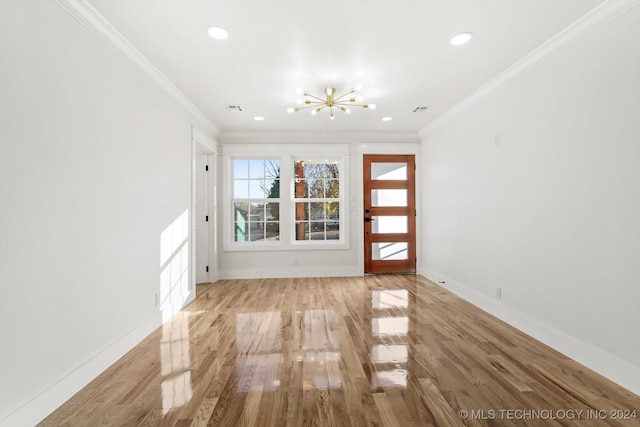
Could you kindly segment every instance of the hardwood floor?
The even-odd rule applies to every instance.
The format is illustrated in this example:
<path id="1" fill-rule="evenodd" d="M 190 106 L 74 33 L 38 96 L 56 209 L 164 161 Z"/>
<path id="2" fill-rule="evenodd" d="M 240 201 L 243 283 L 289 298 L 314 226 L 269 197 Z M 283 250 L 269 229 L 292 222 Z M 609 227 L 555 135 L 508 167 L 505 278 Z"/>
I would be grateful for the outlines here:
<path id="1" fill-rule="evenodd" d="M 198 286 L 196 300 L 43 421 L 42 426 L 284 426 L 413 426 L 512 425 L 639 426 L 640 398 L 480 310 L 420 276 L 390 275 L 345 278 L 230 280 Z"/>

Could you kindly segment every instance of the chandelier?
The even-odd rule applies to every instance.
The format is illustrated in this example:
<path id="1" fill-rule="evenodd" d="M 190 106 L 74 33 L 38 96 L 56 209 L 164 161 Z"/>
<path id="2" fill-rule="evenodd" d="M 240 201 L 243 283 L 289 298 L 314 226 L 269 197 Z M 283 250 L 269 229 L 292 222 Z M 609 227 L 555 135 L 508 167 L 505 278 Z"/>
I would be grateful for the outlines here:
<path id="1" fill-rule="evenodd" d="M 335 120 L 334 112 L 334 108 L 349 114 L 351 111 L 349 107 L 361 107 L 367 109 L 375 109 L 375 104 L 353 104 L 357 101 L 355 97 L 347 97 L 350 95 L 355 93 L 355 89 L 352 89 L 342 95 L 335 97 L 336 89 L 332 87 L 326 87 L 324 91 L 325 98 L 318 97 L 307 92 L 303 92 L 303 96 L 306 98 L 302 107 L 293 107 L 286 110 L 290 113 L 297 112 L 304 109 L 311 109 L 311 114 L 315 115 L 322 110 L 326 108 L 330 111 L 330 120 Z"/>

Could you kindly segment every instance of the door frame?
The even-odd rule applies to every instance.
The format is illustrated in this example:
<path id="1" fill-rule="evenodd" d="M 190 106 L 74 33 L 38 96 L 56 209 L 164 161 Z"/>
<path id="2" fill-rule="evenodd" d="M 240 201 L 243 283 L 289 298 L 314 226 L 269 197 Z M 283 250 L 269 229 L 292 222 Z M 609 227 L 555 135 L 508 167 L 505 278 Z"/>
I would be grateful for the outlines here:
<path id="1" fill-rule="evenodd" d="M 365 213 L 363 220 L 364 224 L 364 239 L 365 273 L 416 273 L 417 257 L 416 251 L 417 237 L 415 226 L 417 211 L 415 199 L 415 155 L 381 155 L 364 155 L 369 161 L 363 161 L 363 198 Z M 384 243 L 397 242 L 407 242 L 407 255 L 406 259 L 388 260 L 374 260 L 371 247 L 374 242 Z M 371 176 L 371 166 L 375 163 L 390 163 L 398 162 L 407 164 L 405 180 L 373 180 Z M 379 234 L 373 232 L 375 216 L 383 216 L 386 215 L 401 215 L 407 218 L 407 229 L 405 233 Z M 407 204 L 398 206 L 392 205 L 374 206 L 371 199 L 371 194 L 374 189 L 400 189 L 405 189 L 407 193 Z"/>
<path id="2" fill-rule="evenodd" d="M 351 212 L 356 214 L 354 227 L 357 231 L 356 239 L 358 250 L 358 264 L 361 275 L 364 275 L 364 214 L 364 183 L 363 179 L 364 173 L 363 167 L 364 155 L 373 155 L 377 154 L 388 155 L 414 155 L 416 167 L 415 176 L 415 198 L 416 214 L 415 221 L 416 243 L 416 274 L 422 274 L 422 265 L 421 258 L 422 254 L 421 239 L 422 198 L 421 193 L 421 144 L 416 137 L 416 142 L 397 142 L 392 140 L 383 142 L 361 142 L 357 144 L 357 163 L 355 179 L 357 187 L 357 206 L 353 206 L 355 201 L 352 197 L 351 204 Z"/>
<path id="3" fill-rule="evenodd" d="M 189 281 L 190 290 L 195 298 L 196 272 L 196 249 L 197 245 L 196 220 L 196 211 L 197 195 L 196 191 L 197 181 L 196 166 L 198 153 L 206 153 L 208 160 L 209 170 L 206 176 L 207 178 L 208 195 L 207 200 L 207 210 L 209 214 L 209 218 L 207 230 L 207 243 L 208 253 L 207 258 L 209 267 L 208 278 L 209 282 L 215 282 L 218 278 L 216 234 L 217 236 L 217 185 L 218 162 L 219 152 L 217 142 L 207 134 L 196 127 L 192 127 L 191 172 L 191 197 L 190 220 L 190 251 L 189 270 L 190 274 Z"/>

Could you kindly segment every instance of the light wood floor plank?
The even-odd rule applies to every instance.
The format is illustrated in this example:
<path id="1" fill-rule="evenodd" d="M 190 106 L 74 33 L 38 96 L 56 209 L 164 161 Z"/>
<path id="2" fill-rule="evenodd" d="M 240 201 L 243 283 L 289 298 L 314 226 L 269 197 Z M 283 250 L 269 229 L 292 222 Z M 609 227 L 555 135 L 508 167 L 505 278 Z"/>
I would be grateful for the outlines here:
<path id="1" fill-rule="evenodd" d="M 617 385 L 417 275 L 378 275 L 362 277 L 334 278 L 228 280 L 197 286 L 198 298 L 43 421 L 41 426 L 404 426 L 487 426 L 492 425 L 547 426 L 639 426 L 639 419 L 611 420 L 612 411 L 640 411 L 640 397 Z M 565 411 L 582 411 L 582 416 L 558 418 Z"/>

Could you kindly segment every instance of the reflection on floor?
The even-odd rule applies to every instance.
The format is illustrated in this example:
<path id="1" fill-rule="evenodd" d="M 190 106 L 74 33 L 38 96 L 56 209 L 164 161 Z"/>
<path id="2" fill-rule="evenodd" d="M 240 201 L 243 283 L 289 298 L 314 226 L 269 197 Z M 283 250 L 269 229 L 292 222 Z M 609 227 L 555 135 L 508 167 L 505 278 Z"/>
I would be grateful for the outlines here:
<path id="1" fill-rule="evenodd" d="M 199 286 L 197 299 L 45 420 L 41 425 L 188 426 L 264 426 L 287 425 L 351 426 L 380 425 L 390 426 L 525 425 L 638 425 L 638 419 L 614 421 L 597 417 L 617 409 L 640 410 L 640 398 L 465 302 L 420 276 L 395 275 L 342 278 L 231 280 Z"/>

